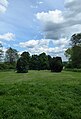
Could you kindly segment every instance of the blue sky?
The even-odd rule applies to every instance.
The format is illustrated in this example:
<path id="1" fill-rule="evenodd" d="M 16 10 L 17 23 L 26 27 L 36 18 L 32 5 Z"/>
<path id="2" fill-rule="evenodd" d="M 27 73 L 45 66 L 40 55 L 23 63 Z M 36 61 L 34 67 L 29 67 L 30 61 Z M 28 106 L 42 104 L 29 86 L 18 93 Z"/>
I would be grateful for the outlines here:
<path id="1" fill-rule="evenodd" d="M 68 3 L 67 0 L 0 0 L 0 41 L 3 45 L 5 51 L 8 47 L 11 47 L 17 49 L 20 53 L 24 51 L 28 51 L 31 55 L 34 54 L 39 54 L 43 52 L 52 56 L 60 56 L 64 59 L 62 60 L 66 60 L 65 56 L 64 55 L 65 50 L 69 47 L 69 40 L 72 34 L 76 32 L 80 32 L 80 26 L 81 28 L 80 22 L 81 18 L 80 17 L 81 12 L 80 7 L 80 0 L 68 0 Z M 79 17 L 78 21 L 77 22 L 77 17 Z M 77 8 L 78 6 L 78 10 Z"/>

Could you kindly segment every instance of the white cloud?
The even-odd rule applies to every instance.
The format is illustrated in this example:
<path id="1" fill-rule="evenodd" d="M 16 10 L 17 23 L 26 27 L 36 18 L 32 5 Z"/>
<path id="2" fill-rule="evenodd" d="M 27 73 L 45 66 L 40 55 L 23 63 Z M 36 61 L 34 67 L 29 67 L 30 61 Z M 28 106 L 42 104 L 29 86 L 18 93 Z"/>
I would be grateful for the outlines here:
<path id="1" fill-rule="evenodd" d="M 38 39 L 37 41 L 35 40 L 31 40 L 26 42 L 21 42 L 20 45 L 22 47 L 26 47 L 31 48 L 35 47 L 38 43 Z"/>
<path id="2" fill-rule="evenodd" d="M 4 40 L 9 41 L 14 39 L 15 38 L 15 34 L 11 33 L 5 33 L 7 34 L 0 35 L 0 40 Z"/>
<path id="3" fill-rule="evenodd" d="M 43 30 L 45 33 L 45 38 L 48 39 L 55 39 L 55 40 L 60 38 L 69 37 L 70 39 L 71 35 L 73 35 L 75 33 L 81 32 L 81 0 L 65 0 L 65 11 L 57 10 L 45 12 L 37 13 L 36 16 L 38 20 L 43 23 Z"/>
<path id="4" fill-rule="evenodd" d="M 8 6 L 8 0 L 0 0 L 0 4 L 1 4 L 6 7 Z"/>
<path id="5" fill-rule="evenodd" d="M 65 47 L 66 46 L 67 47 L 69 43 L 69 40 L 66 38 L 62 38 L 58 40 L 52 40 L 53 44 L 60 46 L 64 46 Z"/>
<path id="6" fill-rule="evenodd" d="M 56 10 L 54 11 L 50 11 L 47 13 L 43 12 L 39 13 L 36 14 L 37 19 L 42 20 L 42 22 L 46 22 L 59 23 L 63 22 L 64 19 L 61 11 L 60 10 Z"/>
<path id="7" fill-rule="evenodd" d="M 0 0 L 0 13 L 4 13 L 6 10 L 8 6 L 8 1 L 6 0 Z"/>
<path id="8" fill-rule="evenodd" d="M 2 44 L 2 41 L 0 41 L 0 44 Z"/>
<path id="9" fill-rule="evenodd" d="M 0 5 L 0 13 L 4 13 L 6 10 L 6 8 L 4 6 Z"/>
<path id="10" fill-rule="evenodd" d="M 26 48 L 27 51 L 31 54 L 39 54 L 43 52 L 44 52 L 49 55 L 53 56 L 57 56 L 58 53 L 59 56 L 64 55 L 61 53 L 65 53 L 63 52 L 67 49 L 68 41 L 65 37 L 65 39 L 55 40 L 48 39 L 34 40 L 30 40 L 26 42 L 22 42 L 18 45 L 21 47 Z M 52 46 L 50 44 L 51 42 Z"/>
<path id="11" fill-rule="evenodd" d="M 30 40 L 26 42 L 21 42 L 19 45 L 22 47 L 32 48 L 37 47 L 44 47 L 48 45 L 49 41 L 50 40 L 46 40 L 42 39 L 40 40 Z"/>
<path id="12" fill-rule="evenodd" d="M 70 3 L 76 0 L 65 0 L 65 5 L 66 3 Z"/>

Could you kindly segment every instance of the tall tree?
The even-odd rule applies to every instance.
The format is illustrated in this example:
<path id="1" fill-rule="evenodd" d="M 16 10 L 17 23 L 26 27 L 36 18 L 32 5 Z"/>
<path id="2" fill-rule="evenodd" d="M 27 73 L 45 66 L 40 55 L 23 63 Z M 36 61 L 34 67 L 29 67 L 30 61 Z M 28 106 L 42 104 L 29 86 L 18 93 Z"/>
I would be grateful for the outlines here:
<path id="1" fill-rule="evenodd" d="M 50 70 L 52 57 L 50 55 L 46 56 L 48 57 L 48 69 Z"/>
<path id="2" fill-rule="evenodd" d="M 52 72 L 61 72 L 63 68 L 62 60 L 61 57 L 53 57 L 51 60 L 50 67 Z"/>
<path id="3" fill-rule="evenodd" d="M 3 57 L 3 52 L 2 48 L 3 48 L 2 44 L 0 42 L 0 63 L 2 61 Z"/>
<path id="4" fill-rule="evenodd" d="M 27 53 L 26 51 L 21 54 L 22 59 L 26 62 L 24 63 L 27 63 L 27 66 L 29 70 L 30 59 L 30 55 L 28 51 Z"/>
<path id="5" fill-rule="evenodd" d="M 42 70 L 48 69 L 49 65 L 48 57 L 45 53 L 41 53 L 39 56 L 39 62 L 41 71 Z"/>
<path id="6" fill-rule="evenodd" d="M 30 69 L 36 70 L 39 70 L 39 66 L 40 67 L 38 55 L 32 55 L 30 62 L 30 67 L 29 65 Z"/>
<path id="7" fill-rule="evenodd" d="M 25 58 L 21 56 L 17 61 L 16 69 L 18 73 L 27 73 L 28 71 L 28 63 L 26 59 Z"/>
<path id="8" fill-rule="evenodd" d="M 29 52 L 25 52 L 27 51 L 24 52 L 20 55 L 29 62 L 30 60 L 30 56 Z"/>
<path id="9" fill-rule="evenodd" d="M 75 68 L 81 68 L 81 46 L 76 45 L 72 47 L 72 53 L 71 58 L 72 60 L 71 59 L 72 65 L 72 67 Z"/>
<path id="10" fill-rule="evenodd" d="M 6 52 L 5 55 L 5 61 L 11 64 L 12 64 L 17 61 L 18 57 L 18 53 L 17 50 L 10 47 Z"/>
<path id="11" fill-rule="evenodd" d="M 65 55 L 69 58 L 69 63 L 72 68 L 81 68 L 81 33 L 76 33 L 78 34 L 74 34 L 72 35 L 70 41 L 72 42 L 70 43 L 71 45 L 72 46 L 65 51 Z"/>

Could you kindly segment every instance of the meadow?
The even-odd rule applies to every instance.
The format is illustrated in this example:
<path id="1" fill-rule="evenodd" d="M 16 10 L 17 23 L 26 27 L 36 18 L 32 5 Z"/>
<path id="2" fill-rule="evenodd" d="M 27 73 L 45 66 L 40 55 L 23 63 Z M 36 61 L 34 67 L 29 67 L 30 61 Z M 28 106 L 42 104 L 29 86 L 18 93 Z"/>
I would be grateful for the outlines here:
<path id="1" fill-rule="evenodd" d="M 27 73 L 17 73 L 13 71 L 9 71 L 5 72 L 0 72 L 0 119 L 81 119 L 81 73 L 79 72 L 63 71 L 60 73 L 52 73 L 49 71 L 30 71 Z"/>

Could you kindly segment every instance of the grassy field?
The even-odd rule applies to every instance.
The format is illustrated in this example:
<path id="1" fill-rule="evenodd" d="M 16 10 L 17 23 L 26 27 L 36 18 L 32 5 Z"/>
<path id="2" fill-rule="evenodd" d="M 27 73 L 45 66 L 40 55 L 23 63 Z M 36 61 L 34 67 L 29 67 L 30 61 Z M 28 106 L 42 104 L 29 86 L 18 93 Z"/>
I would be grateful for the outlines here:
<path id="1" fill-rule="evenodd" d="M 49 71 L 29 71 L 29 73 L 28 74 L 22 73 L 24 74 L 19 74 L 12 71 L 11 72 L 7 71 L 9 72 L 0 72 L 0 119 L 81 119 L 81 73 L 75 72 L 64 71 L 60 73 L 52 73 Z"/>

